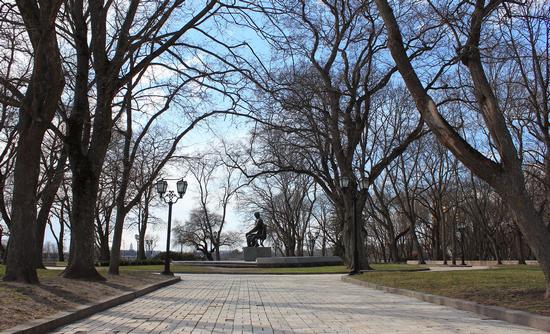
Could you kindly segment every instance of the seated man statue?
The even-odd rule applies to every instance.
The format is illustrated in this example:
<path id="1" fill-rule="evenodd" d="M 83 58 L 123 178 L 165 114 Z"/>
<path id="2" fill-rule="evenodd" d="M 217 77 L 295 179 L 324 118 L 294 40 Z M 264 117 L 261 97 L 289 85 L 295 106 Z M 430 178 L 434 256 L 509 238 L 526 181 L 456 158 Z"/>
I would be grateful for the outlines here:
<path id="1" fill-rule="evenodd" d="M 258 247 L 260 246 L 264 247 L 263 242 L 267 236 L 267 229 L 263 221 L 260 217 L 260 213 L 255 211 L 254 215 L 256 219 L 254 228 L 246 233 L 247 245 L 249 247 Z"/>

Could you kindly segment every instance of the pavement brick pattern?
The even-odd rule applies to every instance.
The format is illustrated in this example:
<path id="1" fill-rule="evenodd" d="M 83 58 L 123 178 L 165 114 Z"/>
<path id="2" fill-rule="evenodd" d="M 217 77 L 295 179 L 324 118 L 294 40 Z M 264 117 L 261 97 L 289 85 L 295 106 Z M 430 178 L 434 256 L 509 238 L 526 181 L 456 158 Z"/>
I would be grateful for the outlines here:
<path id="1" fill-rule="evenodd" d="M 56 333 L 218 333 L 330 333 L 334 334 L 387 333 L 484 333 L 543 333 L 536 330 L 482 317 L 475 314 L 424 302 L 411 298 L 387 293 L 342 282 L 339 275 L 215 275 L 200 274 L 196 275 L 181 275 L 183 281 L 59 329 Z"/>

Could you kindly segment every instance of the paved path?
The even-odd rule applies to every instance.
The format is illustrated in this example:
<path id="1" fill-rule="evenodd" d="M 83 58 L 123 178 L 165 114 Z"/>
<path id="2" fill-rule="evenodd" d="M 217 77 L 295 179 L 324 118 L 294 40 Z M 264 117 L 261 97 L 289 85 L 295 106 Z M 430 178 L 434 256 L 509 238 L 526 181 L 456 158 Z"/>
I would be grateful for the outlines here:
<path id="1" fill-rule="evenodd" d="M 345 333 L 349 334 L 372 333 L 412 333 L 416 334 L 433 333 L 543 333 L 531 329 L 496 320 L 486 319 L 474 314 L 405 297 L 341 282 L 340 275 L 277 276 L 257 275 L 201 275 L 182 275 L 182 282 L 168 287 L 60 329 L 57 333 L 76 333 L 80 332 L 101 333 L 258 333 Z"/>

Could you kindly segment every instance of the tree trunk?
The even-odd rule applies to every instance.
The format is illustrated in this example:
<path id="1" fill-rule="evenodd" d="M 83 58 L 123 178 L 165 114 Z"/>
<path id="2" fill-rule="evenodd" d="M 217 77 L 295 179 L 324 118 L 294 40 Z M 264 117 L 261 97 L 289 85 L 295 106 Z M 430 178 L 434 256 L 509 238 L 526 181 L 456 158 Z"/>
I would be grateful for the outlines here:
<path id="1" fill-rule="evenodd" d="M 453 220 L 452 227 L 452 237 L 451 241 L 452 245 L 451 244 L 452 251 L 452 255 L 451 259 L 452 265 L 456 265 L 456 256 L 457 252 L 456 243 L 456 222 L 457 221 Z"/>
<path id="2" fill-rule="evenodd" d="M 117 210 L 115 222 L 115 227 L 113 233 L 113 240 L 111 250 L 109 266 L 109 274 L 114 275 L 119 275 L 120 253 L 121 249 L 122 235 L 124 224 L 126 214 L 124 206 L 117 205 Z"/>
<path id="3" fill-rule="evenodd" d="M 36 221 L 37 221 L 36 228 L 36 247 L 34 260 L 34 264 L 37 269 L 45 269 L 42 258 L 42 254 L 44 241 L 45 231 L 52 205 L 53 205 L 57 192 L 63 180 L 64 173 L 67 157 L 65 150 L 63 150 L 54 169 L 53 174 L 49 176 L 50 178 L 47 183 L 42 192 L 41 199 L 41 204 Z"/>
<path id="4" fill-rule="evenodd" d="M 60 227 L 59 238 L 57 243 L 58 257 L 58 261 L 62 262 L 65 261 L 64 254 L 64 221 L 62 220 L 60 220 Z"/>
<path id="5" fill-rule="evenodd" d="M 525 189 L 523 178 L 517 176 L 509 178 L 508 182 L 504 181 L 502 185 L 504 189 L 500 189 L 501 195 L 508 204 L 522 233 L 531 249 L 535 255 L 544 274 L 546 283 L 546 289 L 545 298 L 550 299 L 550 234 L 543 221 L 541 214 L 538 214 Z"/>
<path id="6" fill-rule="evenodd" d="M 58 0 L 46 2 L 39 7 L 19 0 L 17 4 L 34 51 L 33 66 L 33 72 L 19 112 L 18 130 L 19 134 L 14 172 L 14 186 L 12 200 L 12 214 L 4 280 L 28 283 L 38 283 L 38 278 L 34 264 L 36 237 L 35 228 L 37 204 L 36 197 L 38 179 L 40 172 L 40 163 L 41 147 L 44 135 L 54 115 L 65 84 L 62 69 L 60 54 L 57 43 L 55 27 L 55 18 L 63 1 Z"/>
<path id="7" fill-rule="evenodd" d="M 142 221 L 140 228 L 138 232 L 139 237 L 138 246 L 137 256 L 138 260 L 144 260 L 146 259 L 145 248 L 145 238 L 146 230 L 147 226 L 146 221 Z"/>
<path id="8" fill-rule="evenodd" d="M 391 261 L 394 263 L 398 263 L 400 262 L 399 251 L 397 245 L 398 240 L 392 237 L 389 245 Z"/>
<path id="9" fill-rule="evenodd" d="M 361 247 L 364 243 L 365 238 L 361 227 L 363 219 L 362 212 L 365 203 L 357 203 L 355 212 L 357 221 L 357 227 L 354 227 L 353 194 L 347 194 L 346 209 L 344 213 L 343 228 L 343 241 L 345 253 L 345 259 L 347 264 L 350 269 L 353 269 L 353 260 L 355 247 L 354 242 L 357 242 L 358 262 L 361 270 L 371 270 L 365 250 L 365 247 Z M 355 231 L 357 229 L 357 240 L 355 237 Z M 362 202 L 362 200 L 357 200 L 358 202 Z"/>
<path id="10" fill-rule="evenodd" d="M 73 194 L 71 210 L 71 254 L 69 263 L 63 274 L 64 278 L 72 278 L 92 280 L 106 280 L 96 271 L 94 258 L 95 250 L 94 236 L 95 232 L 94 215 L 94 210 L 97 197 L 99 176 L 93 172 L 89 163 L 82 163 L 73 171 L 72 184 L 72 194 Z"/>
<path id="11" fill-rule="evenodd" d="M 35 284 L 39 283 L 34 261 L 36 254 L 36 247 L 31 247 L 36 244 L 36 194 L 40 165 L 41 142 L 46 129 L 36 129 L 28 123 L 32 122 L 29 117 L 20 112 L 20 125 L 22 129 L 18 142 L 18 150 L 15 164 L 12 218 L 8 248 L 8 253 L 4 280 Z"/>
<path id="12" fill-rule="evenodd" d="M 441 240 L 440 225 L 439 220 L 436 216 L 432 214 L 432 224 L 433 226 L 431 238 L 432 238 L 432 257 L 437 260 L 442 260 L 442 253 Z"/>
<path id="13" fill-rule="evenodd" d="M 35 240 L 35 249 L 33 261 L 34 265 L 36 269 L 45 269 L 43 262 L 43 247 L 45 235 L 45 231 L 47 223 L 47 217 L 46 220 L 41 219 L 37 219 L 37 222 L 35 231 L 36 235 Z"/>
<path id="14" fill-rule="evenodd" d="M 324 230 L 323 232 L 322 243 L 321 254 L 322 256 L 326 256 L 326 238 Z"/>
<path id="15" fill-rule="evenodd" d="M 516 257 L 517 255 L 518 264 L 522 265 L 526 265 L 525 257 L 524 252 L 523 238 L 521 232 L 517 226 L 517 224 L 514 228 L 514 236 L 516 248 Z"/>
<path id="16" fill-rule="evenodd" d="M 425 259 L 421 245 L 416 234 L 416 228 L 415 224 L 411 224 L 410 232 L 413 243 L 415 248 L 417 252 L 418 262 L 418 264 L 426 264 Z"/>
<path id="17" fill-rule="evenodd" d="M 110 256 L 109 242 L 109 238 L 107 234 L 102 234 L 99 238 L 99 260 L 102 262 L 110 262 L 111 257 Z"/>

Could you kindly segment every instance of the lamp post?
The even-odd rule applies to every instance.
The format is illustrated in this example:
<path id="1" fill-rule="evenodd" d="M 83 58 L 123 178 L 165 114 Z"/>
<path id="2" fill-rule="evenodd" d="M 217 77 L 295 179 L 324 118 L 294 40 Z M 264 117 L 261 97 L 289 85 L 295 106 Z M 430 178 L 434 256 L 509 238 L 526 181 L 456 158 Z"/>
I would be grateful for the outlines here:
<path id="1" fill-rule="evenodd" d="M 168 204 L 169 208 L 168 215 L 168 226 L 167 233 L 166 252 L 164 262 L 164 271 L 160 274 L 167 275 L 173 275 L 170 269 L 170 241 L 171 225 L 172 209 L 172 205 L 182 198 L 185 193 L 187 189 L 187 181 L 180 179 L 176 182 L 177 190 L 177 195 L 174 191 L 170 191 L 165 195 L 168 185 L 167 179 L 162 179 L 156 182 L 156 189 L 159 195 L 164 202 Z"/>
<path id="2" fill-rule="evenodd" d="M 460 223 L 458 226 L 458 228 L 461 238 L 461 265 L 466 265 L 465 260 L 464 241 L 464 232 L 466 227 L 464 223 Z"/>
<path id="3" fill-rule="evenodd" d="M 349 275 L 354 275 L 361 274 L 361 267 L 359 259 L 359 234 L 360 228 L 358 227 L 357 210 L 357 193 L 364 190 L 368 190 L 368 180 L 364 178 L 359 182 L 359 189 L 354 191 L 353 192 L 352 204 L 353 204 L 352 211 L 353 209 L 353 258 L 351 272 L 350 270 Z M 343 190 L 351 189 L 351 182 L 350 178 L 346 176 L 342 176 L 340 179 L 340 185 Z"/>

